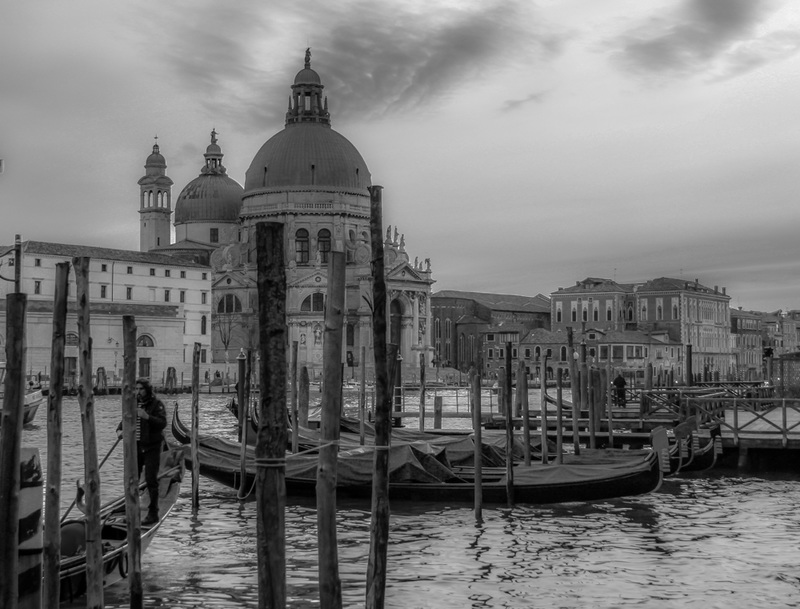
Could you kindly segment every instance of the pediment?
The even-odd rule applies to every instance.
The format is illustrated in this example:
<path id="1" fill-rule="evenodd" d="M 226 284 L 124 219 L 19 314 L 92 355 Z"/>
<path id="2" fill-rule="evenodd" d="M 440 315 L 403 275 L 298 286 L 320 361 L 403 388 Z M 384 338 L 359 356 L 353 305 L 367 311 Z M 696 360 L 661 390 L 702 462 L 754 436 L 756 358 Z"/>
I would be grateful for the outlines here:
<path id="1" fill-rule="evenodd" d="M 318 288 L 327 286 L 327 272 L 320 269 L 315 269 L 298 277 L 292 281 L 287 281 L 287 287 L 298 288 Z"/>
<path id="2" fill-rule="evenodd" d="M 256 286 L 256 282 L 247 274 L 232 271 L 230 272 L 224 272 L 217 275 L 212 284 L 212 290 L 237 289 L 248 289 Z"/>
<path id="3" fill-rule="evenodd" d="M 386 280 L 401 281 L 406 281 L 419 282 L 424 281 L 420 274 L 409 263 L 405 262 L 389 270 L 386 276 Z"/>

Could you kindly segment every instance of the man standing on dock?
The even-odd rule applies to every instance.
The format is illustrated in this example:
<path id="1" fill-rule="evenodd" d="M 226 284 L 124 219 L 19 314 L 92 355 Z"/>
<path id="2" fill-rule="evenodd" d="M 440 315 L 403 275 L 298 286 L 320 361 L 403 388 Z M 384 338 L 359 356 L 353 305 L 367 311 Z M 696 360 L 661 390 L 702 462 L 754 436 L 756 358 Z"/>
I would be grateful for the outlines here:
<path id="1" fill-rule="evenodd" d="M 157 523 L 159 518 L 159 492 L 158 473 L 160 465 L 160 455 L 164 441 L 163 432 L 167 421 L 166 410 L 163 403 L 155 395 L 148 379 L 139 379 L 136 383 L 136 392 L 138 405 L 136 434 L 137 444 L 137 459 L 140 478 L 143 468 L 145 472 L 145 480 L 150 499 L 147 517 L 142 521 L 142 525 L 147 526 Z M 120 438 L 122 433 L 122 422 L 116 430 Z"/>

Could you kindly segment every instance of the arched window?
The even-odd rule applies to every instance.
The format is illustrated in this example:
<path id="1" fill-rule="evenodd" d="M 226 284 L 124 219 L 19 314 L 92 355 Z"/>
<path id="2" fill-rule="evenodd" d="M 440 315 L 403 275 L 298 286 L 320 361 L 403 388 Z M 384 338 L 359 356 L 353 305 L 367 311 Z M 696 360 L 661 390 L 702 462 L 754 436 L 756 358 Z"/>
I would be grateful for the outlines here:
<path id="1" fill-rule="evenodd" d="M 224 314 L 225 313 L 237 313 L 242 311 L 241 300 L 233 294 L 226 294 L 219 300 L 218 307 L 218 313 Z"/>
<path id="2" fill-rule="evenodd" d="M 200 334 L 204 336 L 207 332 L 207 320 L 206 316 L 202 316 L 201 319 L 201 323 Z"/>
<path id="3" fill-rule="evenodd" d="M 320 292 L 317 292 L 305 298 L 301 305 L 300 312 L 320 312 L 324 311 L 324 294 Z"/>
<path id="4" fill-rule="evenodd" d="M 309 232 L 305 229 L 298 229 L 295 234 L 295 240 L 296 262 L 299 264 L 307 264 L 309 261 Z"/>
<path id="5" fill-rule="evenodd" d="M 68 332 L 65 337 L 65 346 L 78 346 L 78 335 L 73 332 Z"/>
<path id="6" fill-rule="evenodd" d="M 327 229 L 321 229 L 318 233 L 317 237 L 318 249 L 320 253 L 320 259 L 322 263 L 327 263 L 329 260 L 329 254 L 331 250 L 331 232 Z"/>
<path id="7" fill-rule="evenodd" d="M 136 343 L 137 347 L 154 347 L 154 341 L 151 336 L 145 334 L 138 337 Z"/>
<path id="8" fill-rule="evenodd" d="M 567 361 L 567 347 L 565 346 L 561 346 L 560 351 L 560 361 L 564 362 Z"/>

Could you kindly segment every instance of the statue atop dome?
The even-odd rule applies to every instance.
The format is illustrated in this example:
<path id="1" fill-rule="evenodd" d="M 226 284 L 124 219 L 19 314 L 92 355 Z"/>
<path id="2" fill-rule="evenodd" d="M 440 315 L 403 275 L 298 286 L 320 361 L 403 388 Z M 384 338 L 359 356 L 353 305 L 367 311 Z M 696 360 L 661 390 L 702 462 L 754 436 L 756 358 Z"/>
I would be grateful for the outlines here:
<path id="1" fill-rule="evenodd" d="M 305 54 L 305 58 L 304 67 L 305 69 L 309 69 L 311 68 L 310 64 L 311 54 L 310 47 L 306 49 Z"/>

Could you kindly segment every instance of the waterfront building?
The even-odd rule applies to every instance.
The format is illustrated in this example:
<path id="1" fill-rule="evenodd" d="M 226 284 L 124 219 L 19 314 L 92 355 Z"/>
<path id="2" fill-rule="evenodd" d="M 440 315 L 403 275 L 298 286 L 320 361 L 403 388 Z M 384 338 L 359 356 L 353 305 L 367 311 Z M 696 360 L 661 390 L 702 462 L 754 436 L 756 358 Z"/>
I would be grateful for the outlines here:
<path id="1" fill-rule="evenodd" d="M 738 380 L 760 380 L 764 378 L 764 372 L 763 368 L 765 329 L 762 322 L 764 314 L 753 311 L 746 311 L 740 308 L 730 310 L 731 328 L 731 348 L 734 364 L 733 376 Z"/>
<path id="2" fill-rule="evenodd" d="M 634 331 L 642 332 L 669 347 L 660 349 L 662 356 L 676 345 L 681 346 L 674 362 L 682 362 L 676 376 L 683 379 L 688 369 L 704 378 L 731 374 L 734 363 L 731 351 L 729 297 L 724 288 L 709 288 L 695 281 L 662 277 L 638 283 L 623 283 L 601 278 L 588 278 L 569 288 L 562 288 L 551 294 L 552 330 L 557 331 L 572 327 L 575 332 L 585 333 L 587 328 L 598 330 Z M 691 363 L 687 366 L 686 355 L 691 354 Z M 662 363 L 672 362 L 671 357 Z"/>
<path id="3" fill-rule="evenodd" d="M 195 341 L 201 345 L 201 362 L 210 362 L 210 323 L 211 319 L 209 267 L 195 262 L 156 253 L 34 241 L 22 241 L 21 291 L 27 294 L 28 306 L 26 320 L 27 373 L 47 377 L 49 373 L 55 288 L 56 263 L 71 262 L 74 257 L 90 257 L 89 294 L 92 344 L 93 372 L 102 367 L 110 383 L 122 376 L 122 316 L 133 315 L 137 326 L 137 374 L 161 382 L 172 367 L 177 381 L 190 378 L 192 351 Z M 65 372 L 68 383 L 77 374 L 78 350 L 76 287 L 74 270 L 70 269 L 69 277 Z M 0 249 L 0 272 L 6 277 L 14 275 L 15 254 L 13 245 Z M 6 294 L 14 290 L 14 283 L 3 281 L 0 285 L 0 321 L 5 329 Z M 0 336 L 0 346 L 5 347 L 4 331 Z"/>
<path id="4" fill-rule="evenodd" d="M 455 368 L 463 372 L 475 365 L 485 375 L 491 376 L 496 372 L 498 341 L 500 336 L 506 336 L 513 344 L 513 349 L 518 349 L 521 337 L 534 328 L 549 327 L 550 306 L 548 298 L 540 294 L 533 297 L 452 290 L 441 290 L 431 297 L 434 329 L 433 334 L 434 362 L 439 366 Z M 492 356 L 490 363 L 487 338 L 491 334 Z"/>

